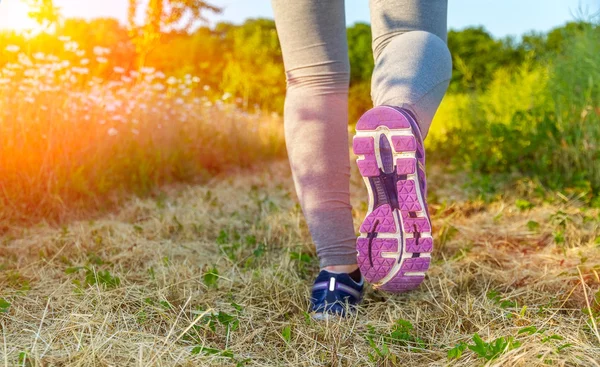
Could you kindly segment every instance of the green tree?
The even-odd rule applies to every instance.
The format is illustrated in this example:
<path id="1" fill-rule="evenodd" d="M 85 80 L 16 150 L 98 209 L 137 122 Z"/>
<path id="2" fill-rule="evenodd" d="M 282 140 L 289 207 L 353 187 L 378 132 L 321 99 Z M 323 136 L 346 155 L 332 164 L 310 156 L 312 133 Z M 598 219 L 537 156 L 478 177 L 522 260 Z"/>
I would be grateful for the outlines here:
<path id="1" fill-rule="evenodd" d="M 452 54 L 453 64 L 452 82 L 449 91 L 462 92 L 470 90 L 478 90 L 483 88 L 491 82 L 494 72 L 500 67 L 509 67 L 519 65 L 523 60 L 523 54 L 516 49 L 514 41 L 509 39 L 501 40 L 496 40 L 482 27 L 470 27 L 459 31 L 451 30 L 448 34 L 448 46 Z"/>
<path id="2" fill-rule="evenodd" d="M 243 108 L 248 108 L 258 104 L 262 109 L 282 111 L 283 101 L 285 94 L 285 77 L 281 52 L 274 21 L 269 19 L 250 19 L 240 26 L 229 28 L 225 40 L 225 45 L 231 45 L 225 56 L 226 63 L 223 72 L 223 80 L 221 84 L 221 90 L 241 99 Z"/>
<path id="3" fill-rule="evenodd" d="M 369 24 L 363 23 L 357 23 L 347 29 L 347 36 L 349 48 L 349 57 L 351 68 L 351 84 L 371 81 L 370 80 L 374 65 L 371 44 L 371 28 Z"/>
<path id="4" fill-rule="evenodd" d="M 140 0 L 129 0 L 128 17 L 128 25 L 138 56 L 138 65 L 143 66 L 148 53 L 153 49 L 160 40 L 162 34 L 172 30 L 182 30 L 189 31 L 195 22 L 206 20 L 203 15 L 204 11 L 220 12 L 220 9 L 202 0 L 149 0 L 146 6 L 146 11 L 142 25 L 138 26 L 136 21 L 141 2 Z"/>
<path id="5" fill-rule="evenodd" d="M 56 25 L 60 19 L 60 9 L 54 5 L 53 0 L 26 0 L 26 3 L 30 6 L 31 10 L 27 15 L 43 26 L 48 27 L 52 25 Z"/>
<path id="6" fill-rule="evenodd" d="M 591 23 L 580 21 L 578 22 L 569 22 L 563 26 L 557 27 L 545 34 L 540 32 L 531 32 L 526 34 L 522 37 L 522 41 L 520 47 L 527 51 L 533 52 L 537 60 L 544 60 L 563 53 L 568 44 L 574 37 L 582 35 L 586 30 L 593 26 Z"/>

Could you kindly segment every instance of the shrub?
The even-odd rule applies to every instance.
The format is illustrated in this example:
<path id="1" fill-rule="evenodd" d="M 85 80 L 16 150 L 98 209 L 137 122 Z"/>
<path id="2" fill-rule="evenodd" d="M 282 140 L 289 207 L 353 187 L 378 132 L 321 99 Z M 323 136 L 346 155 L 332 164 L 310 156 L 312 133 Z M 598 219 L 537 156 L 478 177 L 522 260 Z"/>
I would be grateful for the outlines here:
<path id="1" fill-rule="evenodd" d="M 432 127 L 428 143 L 433 157 L 470 171 L 486 174 L 501 174 L 514 173 L 527 176 L 535 176 L 543 183 L 555 189 L 575 188 L 598 195 L 600 188 L 600 73 L 600 27 L 590 26 L 586 31 L 575 35 L 563 54 L 556 56 L 551 65 L 537 65 L 527 61 L 515 72 L 499 69 L 486 90 L 480 93 L 448 95 L 443 102 Z"/>

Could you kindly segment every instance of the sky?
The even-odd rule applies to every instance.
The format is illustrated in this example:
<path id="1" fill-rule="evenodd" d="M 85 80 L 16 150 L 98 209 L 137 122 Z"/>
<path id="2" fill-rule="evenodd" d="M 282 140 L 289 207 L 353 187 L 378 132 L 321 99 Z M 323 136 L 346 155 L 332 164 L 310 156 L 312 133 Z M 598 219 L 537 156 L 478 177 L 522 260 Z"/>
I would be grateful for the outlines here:
<path id="1" fill-rule="evenodd" d="M 452 29 L 461 29 L 468 26 L 482 25 L 496 37 L 503 37 L 508 35 L 519 36 L 531 30 L 546 31 L 574 19 L 583 10 L 587 15 L 600 12 L 600 0 L 450 0 L 448 26 Z M 66 17 L 80 17 L 87 18 L 108 16 L 117 18 L 125 23 L 128 0 L 55 0 L 55 4 L 61 8 L 62 14 Z M 220 15 L 209 15 L 210 22 L 227 21 L 239 23 L 248 18 L 257 17 L 273 17 L 270 0 L 213 0 L 208 2 L 225 9 Z M 0 0 L 0 28 L 24 28 L 28 23 L 26 17 L 27 9 L 21 0 Z M 346 0 L 347 23 L 369 22 L 368 0 Z"/>

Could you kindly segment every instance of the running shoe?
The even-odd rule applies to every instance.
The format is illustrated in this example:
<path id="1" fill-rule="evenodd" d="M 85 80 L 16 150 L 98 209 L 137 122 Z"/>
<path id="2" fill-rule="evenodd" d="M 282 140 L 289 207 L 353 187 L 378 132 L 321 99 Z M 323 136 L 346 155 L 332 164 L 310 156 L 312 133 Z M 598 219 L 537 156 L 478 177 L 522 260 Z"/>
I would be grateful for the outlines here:
<path id="1" fill-rule="evenodd" d="M 360 229 L 360 235 L 357 240 L 358 262 L 361 271 L 366 280 L 372 284 L 373 288 L 395 293 L 399 293 L 415 289 L 421 284 L 430 265 L 433 242 L 431 224 L 426 201 L 427 191 L 425 171 L 425 151 L 419 127 L 413 114 L 406 109 L 387 106 L 378 106 L 365 113 L 357 123 L 355 136 L 353 140 L 353 151 L 358 156 L 357 165 L 367 187 L 369 200 L 368 211 Z"/>
<path id="2" fill-rule="evenodd" d="M 321 270 L 313 285 L 311 299 L 311 310 L 315 319 L 324 319 L 332 315 L 336 315 L 344 317 L 351 313 L 356 311 L 356 306 L 362 301 L 364 286 L 364 278 L 361 277 L 361 281 L 357 283 L 346 273 L 333 273 L 326 270 Z"/>

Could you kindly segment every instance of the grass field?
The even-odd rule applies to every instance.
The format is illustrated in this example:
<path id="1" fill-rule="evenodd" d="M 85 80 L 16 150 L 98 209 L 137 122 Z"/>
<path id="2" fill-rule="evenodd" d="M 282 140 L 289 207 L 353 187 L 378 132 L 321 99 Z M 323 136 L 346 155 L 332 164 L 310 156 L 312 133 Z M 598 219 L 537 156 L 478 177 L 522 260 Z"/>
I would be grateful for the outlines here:
<path id="1" fill-rule="evenodd" d="M 295 196 L 285 151 L 282 117 L 275 112 L 282 107 L 284 75 L 273 21 L 255 20 L 237 28 L 202 29 L 194 34 L 164 34 L 163 50 L 153 56 L 171 69 L 145 63 L 132 35 L 115 20 L 70 20 L 64 34 L 42 33 L 36 36 L 0 31 L 0 153 L 0 366 L 600 366 L 600 31 L 597 23 L 578 23 L 530 39 L 540 44 L 485 43 L 507 48 L 496 55 L 514 56 L 524 51 L 522 62 L 499 64 L 468 45 L 482 45 L 483 29 L 452 33 L 475 64 L 459 63 L 461 76 L 444 99 L 427 140 L 429 197 L 435 240 L 433 265 L 420 289 L 398 296 L 369 289 L 356 317 L 316 322 L 307 314 L 311 284 L 318 271 L 318 259 Z M 366 191 L 353 163 L 352 196 L 356 229 L 367 211 Z M 353 85 L 350 104 L 354 115 L 370 107 L 367 78 Z M 472 86 L 473 72 L 485 71 L 488 85 Z M 372 53 L 368 42 L 354 42 L 357 52 Z M 369 39 L 369 30 L 359 24 L 362 40 Z M 354 61 L 369 61 L 356 52 Z M 547 45 L 546 57 L 535 56 Z M 489 65 L 477 63 L 480 54 Z"/>
<path id="2" fill-rule="evenodd" d="M 597 325 L 600 320 L 600 210 L 580 205 L 577 199 L 547 192 L 544 202 L 526 182 L 507 189 L 488 202 L 471 199 L 460 175 L 447 176 L 435 167 L 429 167 L 433 223 L 437 241 L 432 268 L 420 289 L 404 295 L 390 295 L 369 289 L 357 316 L 348 320 L 312 321 L 307 313 L 310 284 L 319 267 L 294 194 L 287 163 L 282 160 L 258 169 L 227 173 L 199 186 L 170 186 L 151 198 L 133 199 L 116 212 L 93 220 L 70 223 L 61 228 L 45 226 L 7 228 L 0 240 L 0 366 L 281 366 L 296 365 L 315 366 L 484 366 L 600 366 L 600 336 Z M 353 165 L 352 193 L 356 225 L 364 214 L 366 193 Z"/>

